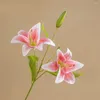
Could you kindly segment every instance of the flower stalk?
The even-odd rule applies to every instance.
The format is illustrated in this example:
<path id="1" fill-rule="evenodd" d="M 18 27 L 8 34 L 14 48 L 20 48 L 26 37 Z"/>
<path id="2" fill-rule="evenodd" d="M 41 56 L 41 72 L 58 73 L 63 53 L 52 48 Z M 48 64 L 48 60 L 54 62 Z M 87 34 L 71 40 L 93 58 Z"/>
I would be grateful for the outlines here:
<path id="1" fill-rule="evenodd" d="M 31 86 L 24 100 L 28 100 L 27 99 L 32 89 L 35 82 L 34 80 L 31 84 Z"/>

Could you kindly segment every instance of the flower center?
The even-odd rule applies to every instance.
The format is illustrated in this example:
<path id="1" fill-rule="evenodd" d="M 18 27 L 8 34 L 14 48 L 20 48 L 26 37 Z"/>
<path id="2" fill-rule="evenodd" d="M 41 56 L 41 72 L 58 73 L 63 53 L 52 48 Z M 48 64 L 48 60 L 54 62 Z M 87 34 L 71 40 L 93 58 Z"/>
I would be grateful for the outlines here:
<path id="1" fill-rule="evenodd" d="M 64 67 L 69 67 L 70 65 L 59 60 L 58 63 L 62 69 Z"/>
<path id="2" fill-rule="evenodd" d="M 31 34 L 29 37 L 31 47 L 32 46 L 36 46 L 37 42 L 36 44 L 36 41 L 33 41 Z"/>

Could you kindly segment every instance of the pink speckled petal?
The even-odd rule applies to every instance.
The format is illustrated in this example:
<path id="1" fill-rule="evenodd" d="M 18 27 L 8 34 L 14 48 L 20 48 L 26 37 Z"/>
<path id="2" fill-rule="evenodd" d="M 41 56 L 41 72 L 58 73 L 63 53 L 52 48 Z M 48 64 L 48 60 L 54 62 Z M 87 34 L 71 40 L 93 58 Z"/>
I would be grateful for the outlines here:
<path id="1" fill-rule="evenodd" d="M 60 49 L 58 49 L 57 52 L 57 60 L 60 61 L 65 62 L 66 60 L 65 56 L 64 55 Z"/>
<path id="2" fill-rule="evenodd" d="M 85 65 L 77 61 L 72 60 L 67 63 L 70 65 L 66 70 L 66 73 L 73 72 L 80 69 Z"/>
<path id="3" fill-rule="evenodd" d="M 12 38 L 11 43 L 28 43 L 28 38 L 22 35 L 18 35 L 16 36 L 15 36 Z"/>
<path id="4" fill-rule="evenodd" d="M 21 29 L 18 33 L 18 35 L 24 35 L 22 36 L 28 37 L 28 33 L 26 31 L 22 30 Z"/>
<path id="5" fill-rule="evenodd" d="M 31 49 L 28 45 L 24 44 L 22 47 L 22 52 L 23 56 L 26 56 L 32 48 Z"/>
<path id="6" fill-rule="evenodd" d="M 62 69 L 59 68 L 59 70 L 56 78 L 55 83 L 57 83 L 57 84 L 62 82 L 64 79 L 64 72 L 63 74 Z"/>
<path id="7" fill-rule="evenodd" d="M 65 56 L 67 60 L 72 58 L 72 53 L 67 47 L 67 52 L 63 55 Z"/>
<path id="8" fill-rule="evenodd" d="M 46 64 L 42 65 L 42 69 L 52 72 L 56 72 L 58 70 L 58 66 L 56 61 L 54 62 L 50 62 Z"/>
<path id="9" fill-rule="evenodd" d="M 47 45 L 55 46 L 54 42 L 50 39 L 46 38 L 41 38 L 39 42 L 39 46 L 41 44 L 49 44 Z"/>
<path id="10" fill-rule="evenodd" d="M 75 75 L 74 77 L 73 73 L 66 73 L 64 79 L 64 81 L 70 84 L 74 84 L 75 82 Z"/>
<path id="11" fill-rule="evenodd" d="M 30 29 L 28 33 L 28 37 L 30 40 L 30 38 L 35 42 L 38 44 L 40 39 L 41 26 L 41 23 L 39 23 L 37 24 Z"/>
<path id="12" fill-rule="evenodd" d="M 40 44 L 34 48 L 37 49 L 41 51 L 43 51 L 43 44 Z"/>

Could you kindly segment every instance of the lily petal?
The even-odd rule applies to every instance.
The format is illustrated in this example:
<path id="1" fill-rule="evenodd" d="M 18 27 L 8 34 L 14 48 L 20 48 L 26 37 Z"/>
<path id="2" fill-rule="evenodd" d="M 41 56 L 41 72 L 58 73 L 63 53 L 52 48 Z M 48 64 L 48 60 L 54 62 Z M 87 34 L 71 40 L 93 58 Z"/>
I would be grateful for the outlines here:
<path id="1" fill-rule="evenodd" d="M 67 61 L 66 60 L 65 56 L 64 55 L 60 49 L 58 49 L 57 52 L 57 58 L 58 62 L 59 60 L 63 62 Z"/>
<path id="2" fill-rule="evenodd" d="M 58 70 L 58 66 L 56 61 L 54 62 L 50 62 L 46 64 L 42 65 L 42 68 L 45 70 L 52 72 L 56 72 Z"/>
<path id="3" fill-rule="evenodd" d="M 67 60 L 72 58 L 72 53 L 67 47 L 67 52 L 63 55 L 65 56 Z"/>
<path id="4" fill-rule="evenodd" d="M 28 38 L 22 35 L 18 35 L 16 36 L 15 36 L 12 38 L 11 43 L 28 43 Z"/>
<path id="5" fill-rule="evenodd" d="M 77 61 L 73 61 L 72 59 L 72 65 L 71 66 L 67 68 L 66 73 L 73 72 L 77 70 L 82 68 L 82 67 L 85 65 Z M 71 65 L 71 62 L 70 63 Z"/>
<path id="6" fill-rule="evenodd" d="M 31 49 L 28 45 L 24 44 L 22 47 L 22 52 L 23 56 L 26 56 L 28 53 L 32 48 Z"/>
<path id="7" fill-rule="evenodd" d="M 41 23 L 39 23 L 34 26 L 29 30 L 28 34 L 29 40 L 31 38 L 34 42 L 38 43 L 40 39 L 41 26 Z"/>
<path id="8" fill-rule="evenodd" d="M 41 51 L 43 51 L 43 44 L 41 44 L 35 47 L 35 48 Z"/>
<path id="9" fill-rule="evenodd" d="M 75 82 L 75 75 L 74 77 L 73 73 L 66 73 L 64 79 L 64 81 L 70 84 L 74 84 Z"/>
<path id="10" fill-rule="evenodd" d="M 65 76 L 61 69 L 59 67 L 59 70 L 56 78 L 55 83 L 60 83 L 64 80 L 64 76 Z"/>
<path id="11" fill-rule="evenodd" d="M 21 29 L 18 33 L 18 35 L 24 35 L 22 36 L 28 37 L 28 33 L 26 31 L 22 30 Z"/>
<path id="12" fill-rule="evenodd" d="M 49 44 L 47 45 L 55 46 L 54 42 L 50 39 L 46 38 L 41 38 L 39 42 L 39 44 Z"/>

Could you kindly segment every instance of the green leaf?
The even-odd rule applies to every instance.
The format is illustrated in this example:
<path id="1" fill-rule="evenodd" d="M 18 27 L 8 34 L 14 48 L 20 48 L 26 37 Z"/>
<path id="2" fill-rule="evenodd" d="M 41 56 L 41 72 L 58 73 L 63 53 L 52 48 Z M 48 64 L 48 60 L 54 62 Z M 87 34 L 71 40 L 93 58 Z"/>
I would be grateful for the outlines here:
<path id="1" fill-rule="evenodd" d="M 57 76 L 58 72 L 59 71 L 55 72 L 51 72 L 47 71 L 49 73 L 53 75 L 53 76 Z"/>
<path id="2" fill-rule="evenodd" d="M 73 72 L 73 73 L 76 79 L 77 78 L 80 76 L 81 76 L 81 74 L 76 72 Z"/>
<path id="3" fill-rule="evenodd" d="M 56 22 L 56 28 L 59 28 L 62 24 L 64 20 L 66 15 L 66 11 L 64 11 L 59 17 Z"/>
<path id="4" fill-rule="evenodd" d="M 41 29 L 47 38 L 49 37 L 49 35 L 45 28 L 43 23 L 42 22 Z"/>
<path id="5" fill-rule="evenodd" d="M 31 72 L 32 80 L 33 82 L 36 78 L 37 72 L 37 67 L 38 57 L 36 56 L 28 56 L 29 61 L 29 65 Z"/>

